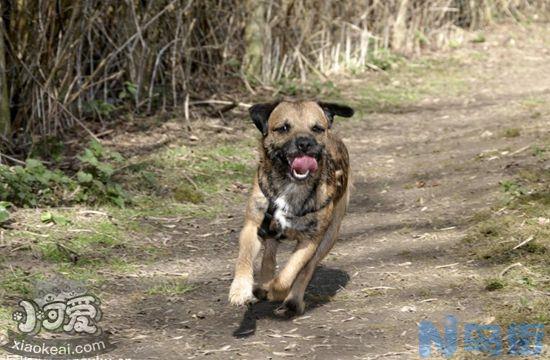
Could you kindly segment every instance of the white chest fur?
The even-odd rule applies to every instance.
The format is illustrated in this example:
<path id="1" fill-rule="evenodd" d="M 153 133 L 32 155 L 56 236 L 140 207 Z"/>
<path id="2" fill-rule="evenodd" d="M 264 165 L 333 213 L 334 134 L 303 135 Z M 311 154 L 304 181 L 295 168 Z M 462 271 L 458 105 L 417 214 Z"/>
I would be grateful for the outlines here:
<path id="1" fill-rule="evenodd" d="M 290 228 L 291 224 L 288 218 L 289 212 L 289 205 L 286 200 L 284 195 L 275 200 L 276 209 L 274 213 L 274 216 L 284 231 L 285 228 Z"/>

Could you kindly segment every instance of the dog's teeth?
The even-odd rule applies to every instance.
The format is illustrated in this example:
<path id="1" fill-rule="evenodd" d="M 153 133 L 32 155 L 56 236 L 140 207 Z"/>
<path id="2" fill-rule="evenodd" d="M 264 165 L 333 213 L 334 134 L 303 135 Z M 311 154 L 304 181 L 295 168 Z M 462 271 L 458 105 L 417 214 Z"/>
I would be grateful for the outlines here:
<path id="1" fill-rule="evenodd" d="M 294 178 L 295 176 L 296 178 L 302 180 L 300 179 L 305 179 L 309 174 L 309 169 L 306 173 L 302 174 L 298 174 L 295 170 L 292 170 Z"/>

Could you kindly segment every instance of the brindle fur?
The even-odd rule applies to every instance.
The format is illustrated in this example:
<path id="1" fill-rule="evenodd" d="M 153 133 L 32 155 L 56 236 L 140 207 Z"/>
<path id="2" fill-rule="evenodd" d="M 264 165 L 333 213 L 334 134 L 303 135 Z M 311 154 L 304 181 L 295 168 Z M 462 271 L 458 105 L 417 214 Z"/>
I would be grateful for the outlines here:
<path id="1" fill-rule="evenodd" d="M 281 315 L 290 316 L 303 313 L 305 308 L 303 299 L 305 290 L 319 261 L 329 252 L 337 238 L 341 222 L 347 207 L 350 186 L 348 153 L 344 144 L 331 130 L 333 115 L 352 116 L 353 110 L 345 106 L 309 101 L 305 102 L 287 102 L 254 105 L 250 110 L 253 121 L 263 134 L 258 170 L 247 206 L 244 225 L 239 238 L 240 249 L 235 269 L 235 277 L 231 286 L 229 297 L 231 303 L 239 305 L 255 301 L 255 297 L 272 301 L 283 301 L 283 305 L 275 312 Z M 317 159 L 318 169 L 307 178 L 299 181 L 290 176 L 287 158 L 300 152 L 296 146 L 297 138 L 307 138 L 313 144 L 308 151 Z M 296 248 L 284 268 L 275 277 L 277 242 L 283 238 L 296 240 Z M 262 239 L 265 247 L 257 286 L 253 289 L 253 263 L 262 245 Z M 284 133 L 277 131 L 286 124 L 290 126 L 290 130 Z M 269 229 L 262 229 L 262 224 L 269 223 Z"/>

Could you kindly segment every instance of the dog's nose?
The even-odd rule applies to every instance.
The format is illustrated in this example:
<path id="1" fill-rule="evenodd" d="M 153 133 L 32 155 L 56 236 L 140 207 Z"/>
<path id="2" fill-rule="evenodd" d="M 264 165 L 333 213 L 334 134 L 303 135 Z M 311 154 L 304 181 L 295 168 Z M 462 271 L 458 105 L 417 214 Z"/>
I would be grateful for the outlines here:
<path id="1" fill-rule="evenodd" d="M 315 140 L 309 137 L 298 137 L 296 140 L 296 145 L 299 150 L 305 152 L 315 145 Z"/>

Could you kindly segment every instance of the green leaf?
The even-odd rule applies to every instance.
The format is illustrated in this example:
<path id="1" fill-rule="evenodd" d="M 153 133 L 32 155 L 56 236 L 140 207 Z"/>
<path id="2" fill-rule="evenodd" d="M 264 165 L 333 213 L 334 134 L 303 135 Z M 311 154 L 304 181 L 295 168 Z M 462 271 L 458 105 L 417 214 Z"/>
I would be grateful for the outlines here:
<path id="1" fill-rule="evenodd" d="M 104 175 L 108 178 L 109 177 L 111 177 L 114 172 L 114 170 L 112 166 L 110 164 L 106 163 L 100 163 L 97 165 L 97 169 Z"/>
<path id="2" fill-rule="evenodd" d="M 98 160 L 97 158 L 91 150 L 87 148 L 86 150 L 85 148 L 83 155 L 78 156 L 77 158 L 81 161 L 85 163 L 87 163 L 93 166 L 97 166 L 98 162 Z"/>
<path id="3" fill-rule="evenodd" d="M 65 225 L 70 224 L 70 220 L 65 217 L 61 215 L 55 214 L 50 213 L 52 212 L 45 212 L 41 214 L 41 221 L 45 223 L 52 223 L 60 225 Z"/>
<path id="4" fill-rule="evenodd" d="M 39 160 L 33 159 L 27 159 L 26 162 L 26 166 L 28 169 L 41 168 L 43 167 L 43 165 Z"/>
<path id="5" fill-rule="evenodd" d="M 126 91 L 132 95 L 132 96 L 136 96 L 137 92 L 137 85 L 131 82 L 127 81 L 125 83 L 124 81 L 125 88 L 126 86 Z"/>
<path id="6" fill-rule="evenodd" d="M 0 205 L 0 224 L 5 222 L 9 219 L 10 215 L 8 211 L 5 206 Z"/>
<path id="7" fill-rule="evenodd" d="M 93 178 L 93 176 L 92 175 L 88 173 L 83 171 L 79 171 L 77 174 L 77 179 L 79 183 L 83 183 L 84 184 L 92 182 Z"/>
<path id="8" fill-rule="evenodd" d="M 110 198 L 111 202 L 112 202 L 116 205 L 121 208 L 124 208 L 125 204 L 125 203 L 124 199 L 120 196 L 111 196 Z"/>
<path id="9" fill-rule="evenodd" d="M 111 159 L 117 162 L 122 162 L 124 159 L 120 153 L 115 151 L 111 151 L 110 154 Z"/>
<path id="10" fill-rule="evenodd" d="M 53 216 L 51 212 L 43 212 L 40 217 L 41 221 L 45 223 L 52 222 L 53 220 Z"/>
<path id="11" fill-rule="evenodd" d="M 100 142 L 99 142 L 96 140 L 92 140 L 89 145 L 88 147 L 93 153 L 96 157 L 100 157 L 103 155 L 104 149 Z"/>
<path id="12" fill-rule="evenodd" d="M 55 224 L 62 225 L 67 225 L 71 223 L 71 221 L 64 216 L 60 215 L 55 215 L 54 213 L 53 217 L 53 221 Z"/>

